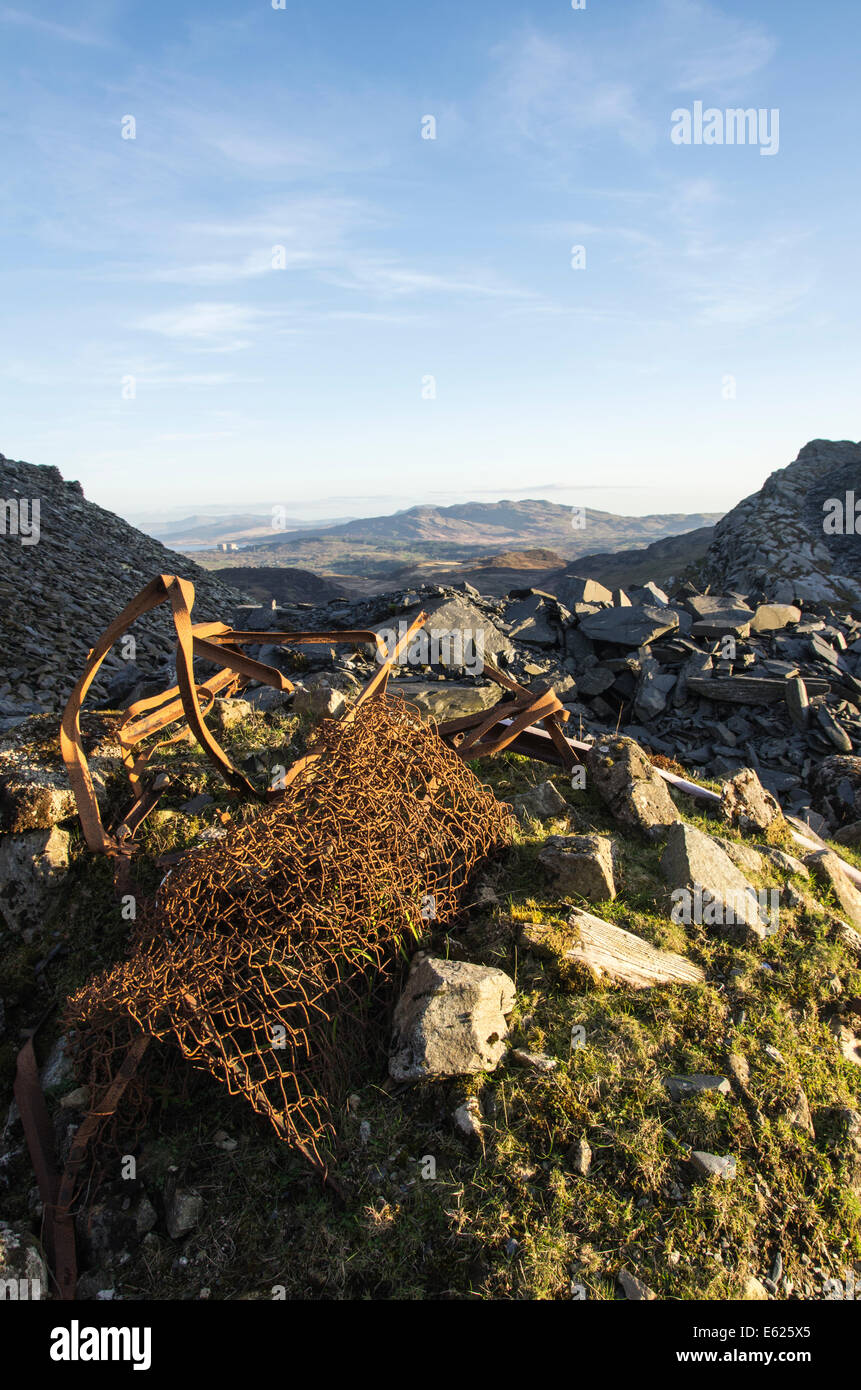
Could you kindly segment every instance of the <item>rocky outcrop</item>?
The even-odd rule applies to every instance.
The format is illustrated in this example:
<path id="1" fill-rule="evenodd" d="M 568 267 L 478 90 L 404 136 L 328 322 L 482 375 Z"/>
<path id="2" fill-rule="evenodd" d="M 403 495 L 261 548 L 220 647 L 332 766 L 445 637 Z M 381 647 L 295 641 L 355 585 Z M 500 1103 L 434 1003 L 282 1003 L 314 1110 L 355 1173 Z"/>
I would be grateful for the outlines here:
<path id="1" fill-rule="evenodd" d="M 0 533 L 0 608 L 4 657 L 0 680 L 0 716 L 12 716 L 18 710 L 56 710 L 63 705 L 80 674 L 90 649 L 117 612 L 146 584 L 159 573 L 174 573 L 193 581 L 196 594 L 194 617 L 200 621 L 223 619 L 242 596 L 181 555 L 171 551 L 110 512 L 85 499 L 79 482 L 65 481 L 57 469 L 12 461 L 0 454 L 0 524 L 10 515 L 9 504 L 18 519 L 18 531 L 6 521 Z M 152 676 L 165 664 L 172 624 L 166 606 L 135 624 L 137 658 Z M 112 677 L 128 677 L 131 663 L 114 654 L 106 659 L 92 692 L 105 698 Z"/>
<path id="2" fill-rule="evenodd" d="M 702 570 L 705 579 L 720 589 L 746 592 L 763 588 L 776 603 L 827 602 L 861 607 L 861 536 L 854 531 L 855 516 L 846 517 L 846 494 L 857 497 L 861 507 L 861 442 L 817 440 L 805 444 L 794 463 L 773 473 L 760 490 L 737 505 L 718 524 Z M 842 522 L 834 503 L 842 507 Z"/>

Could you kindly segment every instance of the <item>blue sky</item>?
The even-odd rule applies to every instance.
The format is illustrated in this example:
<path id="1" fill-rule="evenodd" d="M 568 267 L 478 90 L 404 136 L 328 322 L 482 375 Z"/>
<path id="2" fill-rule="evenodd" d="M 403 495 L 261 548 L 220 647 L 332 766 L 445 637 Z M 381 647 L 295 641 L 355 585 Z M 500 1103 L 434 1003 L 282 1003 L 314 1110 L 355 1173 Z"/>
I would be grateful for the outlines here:
<path id="1" fill-rule="evenodd" d="M 98 0 L 68 3 L 0 2 L 0 190 L 0 451 L 79 477 L 89 498 L 129 515 L 196 503 L 285 504 L 292 516 L 360 514 L 420 503 L 530 495 L 630 512 L 728 508 L 813 437 L 859 437 L 859 14 L 857 1 L 590 0 L 578 11 L 567 1 L 288 0 L 280 11 L 267 0 Z M 768 158 L 755 146 L 673 144 L 670 113 L 698 101 L 707 107 L 779 109 L 779 152 Z M 571 268 L 573 245 L 585 246 L 585 268 Z M 422 139 L 422 119 L 434 116 L 437 139 Z M 136 138 L 121 138 L 130 115 Z"/>

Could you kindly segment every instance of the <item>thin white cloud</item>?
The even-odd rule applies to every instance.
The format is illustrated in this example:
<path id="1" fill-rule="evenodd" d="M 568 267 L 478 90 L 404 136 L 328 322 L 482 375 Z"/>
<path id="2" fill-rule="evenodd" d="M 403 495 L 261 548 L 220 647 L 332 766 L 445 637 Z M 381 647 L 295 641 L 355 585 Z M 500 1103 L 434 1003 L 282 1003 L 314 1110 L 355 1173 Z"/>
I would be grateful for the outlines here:
<path id="1" fill-rule="evenodd" d="M 363 290 L 386 297 L 393 297 L 428 294 L 465 294 L 495 298 L 532 298 L 530 292 L 504 283 L 486 274 L 458 274 L 453 276 L 418 270 L 373 258 L 363 260 L 355 259 L 348 263 L 346 271 L 326 277 L 333 283 L 345 288 Z"/>
<path id="2" fill-rule="evenodd" d="M 777 49 L 776 39 L 756 20 L 735 17 L 706 0 L 662 0 L 664 34 L 671 66 L 670 79 L 673 86 L 680 90 L 699 92 L 734 87 L 740 82 L 758 72 L 770 62 Z"/>
<path id="3" fill-rule="evenodd" d="M 608 133 L 639 149 L 654 143 L 654 126 L 642 110 L 634 86 L 623 70 L 617 71 L 608 50 L 593 52 L 580 41 L 565 43 L 551 39 L 532 29 L 496 46 L 493 56 L 498 66 L 487 95 L 497 131 L 529 145 L 543 146 L 546 152 L 566 152 L 569 160 L 599 133 Z"/>
<path id="4" fill-rule="evenodd" d="M 212 351 L 237 351 L 249 346 L 251 341 L 241 335 L 252 333 L 273 316 L 273 311 L 262 310 L 234 303 L 201 302 L 187 307 L 154 313 L 143 318 L 139 325 L 142 329 L 162 335 L 168 338 Z"/>
<path id="5" fill-rule="evenodd" d="M 93 30 L 71 27 L 8 7 L 2 7 L 0 11 L 0 22 L 34 30 L 43 36 L 65 42 L 94 47 L 108 47 L 112 46 L 108 39 Z"/>

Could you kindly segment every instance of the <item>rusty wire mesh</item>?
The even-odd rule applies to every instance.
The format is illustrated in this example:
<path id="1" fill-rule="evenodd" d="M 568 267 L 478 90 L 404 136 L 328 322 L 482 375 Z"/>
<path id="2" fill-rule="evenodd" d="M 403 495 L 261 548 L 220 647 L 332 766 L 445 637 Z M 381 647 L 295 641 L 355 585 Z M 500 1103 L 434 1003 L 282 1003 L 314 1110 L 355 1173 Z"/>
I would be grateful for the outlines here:
<path id="1" fill-rule="evenodd" d="M 130 1027 L 175 1044 L 192 1064 L 213 1074 L 270 1120 L 282 1138 L 320 1157 L 317 1145 L 332 1131 L 332 1108 L 362 1051 L 368 1010 L 397 967 L 398 959 L 431 919 L 443 925 L 457 917 L 472 867 L 508 841 L 510 820 L 506 809 L 404 700 L 378 697 L 358 708 L 350 722 L 323 721 L 316 746 L 324 756 L 304 767 L 283 797 L 249 824 L 230 830 L 223 839 L 191 853 L 172 869 L 136 928 L 129 959 L 93 980 L 71 1000 L 72 1017 L 88 1034 L 90 1055 L 108 1071 L 118 1035 Z"/>

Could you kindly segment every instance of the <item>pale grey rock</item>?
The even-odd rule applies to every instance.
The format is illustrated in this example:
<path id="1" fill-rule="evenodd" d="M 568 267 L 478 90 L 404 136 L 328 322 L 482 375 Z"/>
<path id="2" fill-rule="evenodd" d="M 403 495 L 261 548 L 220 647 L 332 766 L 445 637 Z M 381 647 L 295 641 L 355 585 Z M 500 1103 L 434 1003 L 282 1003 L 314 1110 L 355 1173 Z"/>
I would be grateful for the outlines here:
<path id="1" fill-rule="evenodd" d="M 841 1054 L 845 1060 L 861 1067 L 861 1036 L 857 1035 L 852 1028 L 836 1017 L 829 1024 L 830 1030 L 834 1036 Z"/>
<path id="2" fill-rule="evenodd" d="M 808 1099 L 804 1090 L 799 1086 L 796 1091 L 787 1114 L 787 1119 L 792 1126 L 808 1134 L 812 1139 L 816 1137 Z"/>
<path id="3" fill-rule="evenodd" d="M 167 1204 L 165 1216 L 168 1233 L 172 1239 L 178 1239 L 192 1230 L 198 1225 L 203 1214 L 203 1197 L 198 1193 L 189 1190 L 177 1189 Z"/>
<path id="4" fill-rule="evenodd" d="M 557 1068 L 559 1060 L 547 1054 L 531 1052 L 525 1049 L 520 1048 L 511 1050 L 511 1061 L 519 1066 L 544 1074 L 548 1074 Z"/>
<path id="5" fill-rule="evenodd" d="M 635 698 L 635 708 L 639 717 L 647 719 L 653 718 L 666 708 L 668 695 L 676 683 L 676 676 L 672 673 L 663 671 L 657 661 L 650 656 L 642 660 L 640 679 Z"/>
<path id="6" fill-rule="evenodd" d="M 751 623 L 751 630 L 756 633 L 770 632 L 783 629 L 790 624 L 795 624 L 801 621 L 802 614 L 801 609 L 791 604 L 769 603 L 758 605 Z"/>
<path id="7" fill-rule="evenodd" d="M 762 855 L 756 850 L 749 847 L 744 843 L 732 840 L 723 836 L 715 835 L 714 840 L 724 851 L 736 866 L 746 874 L 762 874 L 765 868 L 765 864 Z"/>
<path id="8" fill-rule="evenodd" d="M 506 1017 L 514 1008 L 515 988 L 510 978 L 498 968 L 423 956 L 415 964 L 395 1010 L 389 1070 L 395 1081 L 414 1081 L 430 1076 L 453 1076 L 495 1069 L 504 1054 L 508 1029 Z"/>
<path id="9" fill-rule="evenodd" d="M 748 930 L 761 940 L 765 937 L 768 920 L 751 886 L 720 846 L 709 836 L 695 827 L 679 821 L 669 828 L 666 847 L 660 861 L 661 872 L 672 890 L 686 890 L 692 895 L 702 892 L 704 921 L 708 926 L 710 915 L 719 919 L 711 925 L 723 929 L 740 927 Z M 712 910 L 706 914 L 707 903 Z"/>
<path id="10" fill-rule="evenodd" d="M 753 768 L 744 767 L 722 786 L 720 808 L 721 812 L 727 821 L 746 833 L 763 833 L 776 821 L 782 819 L 782 813 L 777 799 L 763 787 Z"/>
<path id="11" fill-rule="evenodd" d="M 598 740 L 586 757 L 588 784 L 595 789 L 603 802 L 621 825 L 638 829 L 650 839 L 661 838 L 669 825 L 678 820 L 678 812 L 667 789 L 667 785 L 654 769 L 639 745 L 627 737 Z"/>
<path id="12" fill-rule="evenodd" d="M 581 1137 L 572 1148 L 571 1155 L 572 1166 L 575 1172 L 581 1176 L 588 1176 L 591 1169 L 593 1154 L 591 1146 L 585 1137 Z"/>
<path id="13" fill-rule="evenodd" d="M 769 1294 L 763 1283 L 756 1277 L 752 1275 L 748 1275 L 744 1281 L 741 1292 L 740 1297 L 742 1301 L 768 1301 Z"/>
<path id="14" fill-rule="evenodd" d="M 651 1301 L 657 1298 L 655 1292 L 640 1279 L 628 1270 L 623 1268 L 619 1273 L 618 1280 L 628 1300 L 643 1301 Z"/>
<path id="15" fill-rule="evenodd" d="M 721 1156 L 702 1151 L 693 1151 L 690 1156 L 692 1165 L 699 1175 L 711 1180 L 731 1181 L 736 1177 L 737 1169 L 736 1159 L 731 1156 Z"/>
<path id="16" fill-rule="evenodd" d="M 500 688 L 493 685 L 469 685 L 447 680 L 439 682 L 395 680 L 388 683 L 387 695 L 401 698 L 415 705 L 422 714 L 440 723 L 490 708 L 500 700 Z"/>
<path id="17" fill-rule="evenodd" d="M 236 698 L 218 698 L 213 702 L 212 713 L 212 719 L 214 727 L 223 733 L 228 732 L 245 722 L 254 712 L 253 707 L 248 700 Z"/>
<path id="18" fill-rule="evenodd" d="M 480 1104 L 477 1097 L 471 1096 L 455 1110 L 453 1117 L 456 1130 L 465 1137 L 471 1139 L 481 1139 L 483 1128 Z"/>
<path id="19" fill-rule="evenodd" d="M 731 1085 L 726 1077 L 706 1074 L 692 1074 L 690 1075 L 668 1076 L 664 1078 L 664 1084 L 672 1100 L 681 1101 L 701 1094 L 714 1092 L 728 1096 L 732 1095 Z"/>
<path id="20" fill-rule="evenodd" d="M 832 891 L 842 912 L 854 928 L 861 929 L 861 894 L 845 873 L 840 859 L 832 849 L 817 851 L 805 856 L 804 863 L 824 886 Z"/>
<path id="21" fill-rule="evenodd" d="M 579 895 L 593 902 L 612 900 L 616 895 L 613 867 L 613 843 L 610 838 L 593 833 L 569 836 L 550 836 L 539 854 L 539 863 L 553 875 L 557 891 Z"/>
<path id="22" fill-rule="evenodd" d="M 567 815 L 570 808 L 558 790 L 551 781 L 547 780 L 512 799 L 512 804 L 519 820 L 557 818 Z"/>
<path id="23" fill-rule="evenodd" d="M 0 1220 L 0 1288 L 5 1289 L 5 1301 L 41 1301 L 50 1298 L 50 1285 L 47 1267 L 36 1241 L 27 1231 L 20 1227 Z"/>
<path id="24" fill-rule="evenodd" d="M 485 612 L 464 594 L 428 600 L 407 610 L 403 616 L 408 626 L 423 608 L 427 616 L 423 628 L 413 641 L 406 655 L 407 662 L 427 660 L 429 654 L 437 653 L 442 666 L 464 667 L 479 675 L 486 657 L 495 663 L 507 664 L 515 656 L 515 649 L 510 639 Z M 374 630 L 381 631 L 395 626 L 392 621 L 373 623 Z"/>
<path id="25" fill-rule="evenodd" d="M 69 865 L 71 836 L 56 825 L 48 829 L 41 829 L 13 835 L 0 835 L 0 916 L 11 930 L 23 933 L 38 930 L 53 891 L 62 880 Z"/>

